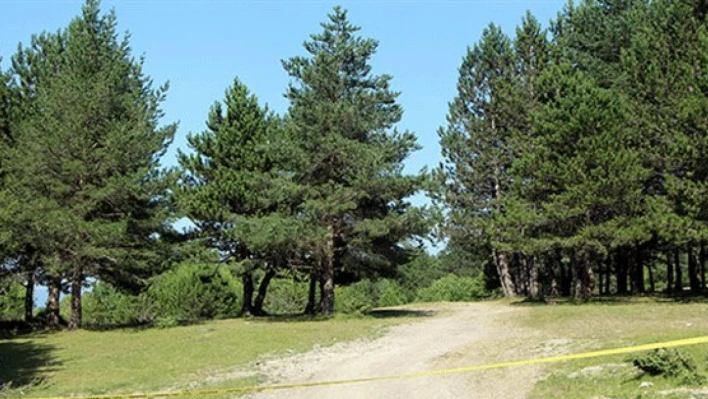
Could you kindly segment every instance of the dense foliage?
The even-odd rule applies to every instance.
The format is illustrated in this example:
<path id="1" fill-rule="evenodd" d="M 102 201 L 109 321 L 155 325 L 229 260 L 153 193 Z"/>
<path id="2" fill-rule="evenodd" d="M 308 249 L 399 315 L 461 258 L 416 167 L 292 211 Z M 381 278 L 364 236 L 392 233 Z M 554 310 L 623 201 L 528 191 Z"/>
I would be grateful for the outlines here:
<path id="1" fill-rule="evenodd" d="M 164 325 L 204 318 L 250 315 L 347 312 L 360 313 L 413 301 L 471 301 L 495 296 L 571 296 L 581 301 L 599 294 L 638 294 L 650 291 L 699 294 L 705 292 L 708 232 L 708 4 L 698 0 L 585 0 L 566 6 L 547 30 L 528 12 L 511 37 L 493 23 L 485 29 L 479 42 L 469 47 L 460 64 L 456 95 L 450 103 L 446 124 L 439 129 L 443 163 L 431 173 L 404 173 L 403 164 L 420 147 L 414 133 L 396 128 L 404 116 L 391 76 L 372 71 L 378 41 L 360 36 L 344 10 L 336 6 L 320 30 L 303 43 L 304 54 L 281 61 L 290 82 L 284 91 L 290 107 L 282 116 L 270 111 L 237 77 L 206 113 L 206 130 L 188 135 L 188 148 L 180 149 L 177 166 L 168 170 L 159 163 L 176 131 L 176 124 L 163 125 L 161 108 L 168 86 L 155 87 L 143 70 L 143 58 L 133 58 L 128 36 L 119 37 L 115 12 L 102 14 L 98 0 L 87 0 L 80 14 L 65 29 L 33 36 L 28 46 L 19 46 L 8 70 L 0 70 L 0 319 L 38 318 L 49 326 L 116 325 L 153 322 Z M 425 253 L 423 243 L 434 229 L 447 247 L 435 256 Z M 48 301 L 42 312 L 35 312 L 34 291 L 36 285 L 48 286 Z M 415 207 L 409 199 L 426 188 L 436 207 Z M 186 232 L 177 232 L 173 225 L 180 217 L 192 223 Z"/>
<path id="2" fill-rule="evenodd" d="M 489 277 L 497 278 L 506 296 L 570 295 L 582 300 L 596 294 L 637 293 L 660 290 L 682 292 L 686 283 L 693 294 L 705 290 L 706 238 L 706 139 L 708 96 L 708 30 L 705 1 L 636 1 L 590 0 L 567 5 L 547 32 L 528 14 L 511 39 L 491 24 L 478 44 L 470 48 L 459 71 L 458 96 L 451 102 L 447 126 L 440 129 L 444 163 L 436 172 L 439 184 L 433 197 L 450 211 L 444 229 L 452 245 L 493 266 L 485 269 Z"/>

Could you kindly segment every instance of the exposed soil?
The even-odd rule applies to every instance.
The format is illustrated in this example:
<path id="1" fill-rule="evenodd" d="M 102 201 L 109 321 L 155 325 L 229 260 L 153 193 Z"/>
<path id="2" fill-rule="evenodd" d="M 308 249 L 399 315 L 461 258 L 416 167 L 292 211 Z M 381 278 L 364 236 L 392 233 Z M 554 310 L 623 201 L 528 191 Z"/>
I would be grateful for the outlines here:
<path id="1" fill-rule="evenodd" d="M 567 352 L 571 340 L 559 339 L 545 341 L 542 332 L 525 327 L 519 321 L 526 316 L 527 309 L 493 302 L 482 303 L 422 305 L 405 310 L 429 314 L 420 319 L 396 326 L 379 338 L 342 343 L 326 348 L 318 348 L 303 354 L 260 362 L 260 370 L 268 379 L 267 384 L 280 384 L 338 380 L 403 374 L 452 368 L 545 356 Z M 534 365 L 511 368 L 385 381 L 263 392 L 250 395 L 252 399 L 297 398 L 409 398 L 525 398 L 541 375 L 542 366 Z"/>

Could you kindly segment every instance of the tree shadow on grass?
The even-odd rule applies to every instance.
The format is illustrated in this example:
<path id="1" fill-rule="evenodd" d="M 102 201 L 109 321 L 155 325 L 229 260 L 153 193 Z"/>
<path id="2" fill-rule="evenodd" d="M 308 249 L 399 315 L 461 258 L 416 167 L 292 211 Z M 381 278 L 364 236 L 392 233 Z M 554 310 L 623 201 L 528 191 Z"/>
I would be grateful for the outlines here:
<path id="1" fill-rule="evenodd" d="M 513 306 L 553 306 L 557 305 L 562 306 L 599 305 L 638 305 L 652 303 L 660 304 L 685 303 L 708 303 L 708 297 L 704 294 L 693 294 L 686 292 L 687 293 L 667 294 L 660 293 L 637 295 L 632 296 L 624 295 L 606 295 L 593 297 L 586 301 L 577 301 L 568 297 L 559 297 L 540 299 L 530 299 L 526 298 L 517 300 L 510 303 Z"/>
<path id="2" fill-rule="evenodd" d="M 404 309 L 376 309 L 367 313 L 367 317 L 368 316 L 378 319 L 385 319 L 406 317 L 411 318 L 426 317 L 430 317 L 434 316 L 439 312 L 432 310 L 426 310 Z"/>
<path id="3" fill-rule="evenodd" d="M 62 364 L 52 355 L 54 347 L 50 345 L 36 343 L 28 340 L 20 339 L 13 340 L 4 340 L 0 341 L 0 393 L 6 389 L 12 390 L 41 385 L 46 383 L 46 374 L 54 370 Z"/>
<path id="4" fill-rule="evenodd" d="M 259 316 L 250 316 L 244 319 L 245 320 L 268 322 L 315 322 L 332 320 L 340 317 L 345 319 L 350 318 L 354 319 L 361 318 L 388 319 L 409 317 L 407 318 L 428 317 L 433 316 L 439 312 L 431 310 L 397 309 L 393 309 L 387 308 L 385 309 L 375 309 L 359 315 L 347 314 L 338 314 L 334 316 L 328 317 L 320 315 L 290 314 Z"/>

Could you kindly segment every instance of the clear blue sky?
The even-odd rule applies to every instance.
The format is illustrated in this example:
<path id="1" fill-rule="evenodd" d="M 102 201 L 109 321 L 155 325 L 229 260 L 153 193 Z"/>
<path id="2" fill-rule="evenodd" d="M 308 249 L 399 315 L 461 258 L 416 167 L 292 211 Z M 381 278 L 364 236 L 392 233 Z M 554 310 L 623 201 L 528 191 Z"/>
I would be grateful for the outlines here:
<path id="1" fill-rule="evenodd" d="M 326 20 L 326 15 L 337 3 L 349 10 L 350 21 L 363 28 L 360 34 L 380 40 L 379 50 L 372 62 L 375 73 L 393 74 L 393 88 L 401 92 L 400 100 L 405 112 L 401 127 L 416 133 L 423 148 L 406 161 L 407 172 L 416 172 L 425 166 L 434 167 L 441 161 L 436 131 L 445 121 L 448 102 L 454 97 L 458 68 L 467 48 L 478 40 L 484 27 L 493 22 L 510 35 L 528 9 L 546 26 L 567 0 L 447 0 L 275 1 L 215 0 L 103 0 L 103 9 L 116 8 L 119 31 L 130 31 L 134 55 L 146 55 L 146 71 L 158 84 L 169 80 L 171 87 L 164 105 L 165 122 L 179 121 L 178 134 L 164 164 L 173 166 L 176 148 L 185 148 L 187 133 L 203 131 L 209 105 L 222 98 L 225 89 L 237 76 L 264 102 L 277 112 L 286 112 L 287 103 L 283 96 L 289 80 L 280 63 L 281 59 L 303 54 L 302 43 L 309 35 L 320 31 L 319 23 Z M 80 11 L 82 0 L 0 0 L 2 19 L 0 26 L 0 52 L 5 70 L 19 42 L 28 43 L 31 35 L 45 30 L 53 31 L 66 26 Z"/>

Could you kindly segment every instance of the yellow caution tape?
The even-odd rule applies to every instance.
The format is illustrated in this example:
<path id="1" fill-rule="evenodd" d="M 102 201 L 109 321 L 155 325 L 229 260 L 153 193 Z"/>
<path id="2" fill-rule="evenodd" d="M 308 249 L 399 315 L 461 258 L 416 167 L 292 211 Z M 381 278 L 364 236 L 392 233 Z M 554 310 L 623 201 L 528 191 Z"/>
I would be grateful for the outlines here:
<path id="1" fill-rule="evenodd" d="M 238 388 L 218 389 L 194 390 L 125 394 L 110 394 L 64 397 L 56 397 L 34 398 L 32 399 L 141 399 L 186 396 L 199 396 L 223 394 L 240 394 L 254 392 L 293 389 L 361 383 L 379 381 L 383 381 L 469 372 L 536 364 L 557 362 L 640 352 L 656 349 L 687 346 L 708 343 L 708 336 L 627 347 L 564 355 L 547 357 L 457 368 L 395 375 L 319 382 L 256 386 Z M 26 399 L 18 397 L 9 399 Z"/>

